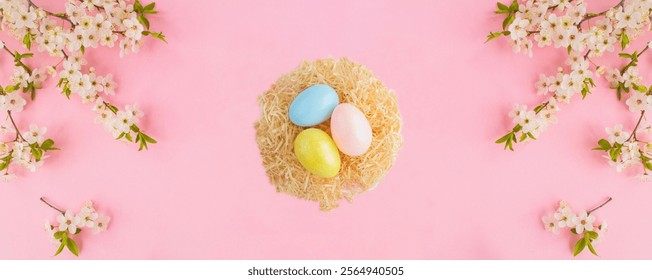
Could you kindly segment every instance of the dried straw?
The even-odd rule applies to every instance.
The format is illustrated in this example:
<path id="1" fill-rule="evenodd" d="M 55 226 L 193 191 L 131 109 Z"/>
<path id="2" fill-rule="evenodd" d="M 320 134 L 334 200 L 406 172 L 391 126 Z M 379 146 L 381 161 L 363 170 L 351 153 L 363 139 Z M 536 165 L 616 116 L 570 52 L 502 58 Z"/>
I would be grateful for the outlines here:
<path id="1" fill-rule="evenodd" d="M 403 142 L 401 134 L 401 119 L 395 93 L 383 85 L 368 69 L 345 58 L 337 60 L 331 58 L 310 62 L 304 62 L 295 70 L 279 78 L 270 89 L 259 97 L 258 101 L 262 111 L 261 117 L 255 125 L 257 140 L 264 166 L 272 184 L 276 186 L 278 192 L 284 192 L 297 197 L 320 203 L 320 209 L 326 211 L 336 208 L 343 197 L 352 203 L 353 196 L 374 188 L 391 167 Z M 342 166 L 337 176 L 327 179 L 313 175 L 300 164 L 293 151 L 293 143 L 296 137 L 304 128 L 299 127 L 290 122 L 288 114 L 289 105 L 298 93 L 315 84 L 329 84 L 338 94 L 341 102 L 351 103 L 361 110 L 370 122 L 373 134 L 373 139 L 370 149 L 363 155 L 356 157 L 350 157 L 341 153 Z M 330 123 L 327 121 L 317 127 L 330 134 Z"/>

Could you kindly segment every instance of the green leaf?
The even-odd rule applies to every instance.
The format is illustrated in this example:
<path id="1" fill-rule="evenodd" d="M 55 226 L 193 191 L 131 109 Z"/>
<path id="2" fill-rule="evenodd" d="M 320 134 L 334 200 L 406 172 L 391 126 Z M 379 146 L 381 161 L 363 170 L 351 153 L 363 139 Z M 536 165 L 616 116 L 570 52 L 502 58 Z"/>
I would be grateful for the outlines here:
<path id="1" fill-rule="evenodd" d="M 145 26 L 145 29 L 148 30 L 150 29 L 150 24 L 148 20 L 144 15 L 140 14 L 137 17 L 138 21 L 144 26 Z"/>
<path id="2" fill-rule="evenodd" d="M 617 161 L 618 157 L 621 155 L 622 151 L 621 149 L 622 145 L 616 143 L 609 152 L 610 158 L 611 156 L 612 161 Z"/>
<path id="3" fill-rule="evenodd" d="M 648 159 L 647 161 L 643 162 L 643 166 L 648 170 L 651 170 L 652 172 L 652 161 L 651 163 Z M 2 170 L 1 167 L 0 170 Z"/>
<path id="4" fill-rule="evenodd" d="M 516 125 L 513 129 L 513 132 L 516 133 L 522 130 L 522 126 L 520 124 Z"/>
<path id="5" fill-rule="evenodd" d="M 71 238 L 66 238 L 65 240 L 65 244 L 66 246 L 69 250 L 72 253 L 76 256 L 80 255 L 79 254 L 78 247 L 74 240 Z"/>
<path id="6" fill-rule="evenodd" d="M 592 254 L 596 256 L 599 256 L 595 250 L 592 244 L 593 243 L 589 241 L 587 244 L 587 246 Z"/>
<path id="7" fill-rule="evenodd" d="M 67 231 L 58 231 L 53 234 L 54 238 L 58 239 L 62 239 L 67 236 Z"/>
<path id="8" fill-rule="evenodd" d="M 54 141 L 51 139 L 46 139 L 41 145 L 41 149 L 48 151 L 51 150 L 60 150 L 59 148 L 55 147 L 54 146 Z"/>
<path id="9" fill-rule="evenodd" d="M 29 82 L 28 85 L 28 91 L 30 92 L 30 96 L 31 100 L 35 100 L 35 90 L 36 90 L 33 82 Z"/>
<path id="10" fill-rule="evenodd" d="M 626 33 L 623 32 L 621 35 L 621 47 L 623 51 L 626 47 L 627 47 L 630 42 L 628 37 Z"/>
<path id="11" fill-rule="evenodd" d="M 575 257 L 576 256 L 582 252 L 587 245 L 587 240 L 584 238 L 582 238 L 578 240 L 574 247 L 573 253 Z"/>
<path id="12" fill-rule="evenodd" d="M 515 18 L 513 14 L 509 14 L 505 19 L 502 24 L 502 26 L 503 30 L 507 30 L 508 26 L 514 22 Z"/>
<path id="13" fill-rule="evenodd" d="M 59 255 L 61 253 L 65 246 L 64 242 L 62 241 L 54 255 L 55 256 Z"/>
<path id="14" fill-rule="evenodd" d="M 140 143 L 139 141 L 140 145 L 138 151 L 142 151 L 144 149 L 148 150 L 147 142 L 143 141 L 141 141 Z"/>
<path id="15" fill-rule="evenodd" d="M 142 34 L 146 36 L 151 36 L 158 39 L 164 41 L 162 42 L 168 43 L 165 38 L 165 35 L 161 32 L 143 31 Z"/>
<path id="16" fill-rule="evenodd" d="M 22 41 L 26 48 L 29 50 L 31 49 L 32 39 L 32 34 L 28 32 L 23 38 L 23 41 Z"/>
<path id="17" fill-rule="evenodd" d="M 499 11 L 509 11 L 509 7 L 506 5 L 502 3 L 498 2 L 497 5 Z"/>
<path id="18" fill-rule="evenodd" d="M 133 142 L 133 139 L 130 133 L 127 133 L 126 132 L 125 137 L 129 142 Z"/>
<path id="19" fill-rule="evenodd" d="M 494 39 L 501 37 L 503 34 L 503 32 L 490 32 L 485 42 L 486 43 Z"/>
<path id="20" fill-rule="evenodd" d="M 588 237 L 590 239 L 597 239 L 598 237 L 598 233 L 594 231 L 586 231 L 585 233 L 585 237 Z"/>
<path id="21" fill-rule="evenodd" d="M 602 150 L 606 151 L 611 149 L 611 145 L 608 141 L 604 139 L 600 139 L 598 142 L 599 147 L 597 148 L 592 149 L 595 150 Z"/>
<path id="22" fill-rule="evenodd" d="M 141 3 L 139 2 L 141 1 L 136 0 L 134 3 L 134 10 L 140 12 L 144 11 L 143 10 L 143 7 Z"/>
<path id="23" fill-rule="evenodd" d="M 153 11 L 155 7 L 156 3 L 154 2 L 153 2 L 149 4 L 144 7 L 144 11 Z"/>
<path id="24" fill-rule="evenodd" d="M 147 135 L 143 133 L 140 133 L 140 134 L 143 140 L 144 139 L 146 142 L 150 143 L 155 144 L 158 142 L 156 140 Z"/>
<path id="25" fill-rule="evenodd" d="M 34 158 L 36 161 L 37 162 L 41 160 L 43 155 L 43 151 L 39 146 L 38 148 L 38 144 L 35 143 L 30 145 L 32 156 L 33 154 Z"/>
<path id="26" fill-rule="evenodd" d="M 509 10 L 515 12 L 519 10 L 519 5 L 517 0 L 514 0 L 511 5 L 510 4 Z"/>

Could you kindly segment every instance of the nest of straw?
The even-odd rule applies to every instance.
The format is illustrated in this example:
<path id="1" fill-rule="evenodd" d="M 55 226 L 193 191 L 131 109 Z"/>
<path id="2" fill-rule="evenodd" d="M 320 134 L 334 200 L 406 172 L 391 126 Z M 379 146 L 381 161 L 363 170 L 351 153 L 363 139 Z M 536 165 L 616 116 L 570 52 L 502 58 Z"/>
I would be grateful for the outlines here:
<path id="1" fill-rule="evenodd" d="M 345 58 L 337 60 L 329 58 L 312 62 L 304 62 L 295 70 L 279 78 L 258 100 L 262 112 L 259 120 L 255 123 L 256 137 L 266 172 L 278 192 L 283 192 L 303 199 L 320 202 L 320 209 L 326 211 L 337 208 L 342 198 L 352 202 L 354 196 L 372 189 L 378 184 L 391 167 L 403 142 L 401 134 L 401 119 L 395 93 L 389 89 L 366 68 Z M 330 178 L 321 178 L 312 174 L 301 165 L 293 151 L 293 144 L 296 137 L 304 128 L 294 125 L 289 119 L 288 110 L 291 103 L 300 92 L 314 84 L 329 84 L 338 94 L 341 102 L 352 103 L 365 114 L 372 128 L 373 138 L 371 146 L 365 154 L 353 158 L 341 153 L 341 169 L 337 176 Z M 316 127 L 330 134 L 330 122 L 326 121 Z"/>

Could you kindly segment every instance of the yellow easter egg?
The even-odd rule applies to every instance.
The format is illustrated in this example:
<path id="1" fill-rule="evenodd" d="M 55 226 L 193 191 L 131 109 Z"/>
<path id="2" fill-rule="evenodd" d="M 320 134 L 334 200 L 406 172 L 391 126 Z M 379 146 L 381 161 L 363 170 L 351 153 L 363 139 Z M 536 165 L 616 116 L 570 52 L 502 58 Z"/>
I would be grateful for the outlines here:
<path id="1" fill-rule="evenodd" d="M 294 142 L 294 152 L 300 162 L 307 170 L 316 175 L 325 178 L 331 178 L 337 175 L 341 166 L 341 159 L 336 145 L 330 136 L 322 130 L 315 128 L 310 128 L 301 132 L 296 138 Z"/>

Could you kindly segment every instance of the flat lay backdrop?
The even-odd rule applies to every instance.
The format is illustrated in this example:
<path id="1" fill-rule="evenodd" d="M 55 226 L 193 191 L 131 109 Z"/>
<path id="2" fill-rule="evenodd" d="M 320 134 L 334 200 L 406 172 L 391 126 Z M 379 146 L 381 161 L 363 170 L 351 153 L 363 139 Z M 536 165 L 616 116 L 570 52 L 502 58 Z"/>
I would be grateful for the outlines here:
<path id="1" fill-rule="evenodd" d="M 590 209 L 611 195 L 613 202 L 596 213 L 599 220 L 608 219 L 611 230 L 596 248 L 604 259 L 652 258 L 652 219 L 652 183 L 641 183 L 631 173 L 616 173 L 593 147 L 604 134 L 604 127 L 621 123 L 630 130 L 636 119 L 604 84 L 583 102 L 578 99 L 561 110 L 558 121 L 535 142 L 517 147 L 517 152 L 506 152 L 493 142 L 512 126 L 506 114 L 516 102 L 533 105 L 541 101 L 533 87 L 539 73 L 553 73 L 563 62 L 562 51 L 536 50 L 534 59 L 514 54 L 505 39 L 483 44 L 487 32 L 498 29 L 502 19 L 492 13 L 496 2 L 468 0 L 454 1 L 183 1 L 157 0 L 158 15 L 151 18 L 153 29 L 165 31 L 169 45 L 150 38 L 138 54 L 119 59 L 117 50 L 92 49 L 87 57 L 98 73 L 113 73 L 119 85 L 117 95 L 110 100 L 119 105 L 138 102 L 146 113 L 142 127 L 160 142 L 146 152 L 136 152 L 136 147 L 113 140 L 101 126 L 93 124 L 94 114 L 75 97 L 69 102 L 51 85 L 16 118 L 23 128 L 33 123 L 49 127 L 47 135 L 56 140 L 61 152 L 53 152 L 42 169 L 33 174 L 20 173 L 18 179 L 0 186 L 0 259 L 51 259 L 56 248 L 41 231 L 44 220 L 54 220 L 56 213 L 38 201 L 42 195 L 61 208 L 78 209 L 85 200 L 93 200 L 98 210 L 113 217 L 108 231 L 100 235 L 82 234 L 80 259 L 563 259 L 572 258 L 570 234 L 556 236 L 544 231 L 539 217 L 554 210 L 560 198 L 568 201 L 578 209 Z M 389 87 L 396 90 L 404 123 L 405 143 L 393 168 L 378 188 L 331 212 L 320 212 L 317 204 L 275 192 L 263 171 L 252 125 L 260 114 L 255 98 L 301 61 L 344 56 L 367 66 Z M 2 80 L 9 76 L 10 57 L 2 55 Z M 641 59 L 643 78 L 649 80 L 650 56 Z M 58 1 L 35 1 L 52 10 L 63 9 Z M 17 42 L 2 35 L 11 47 L 18 48 Z M 612 4 L 599 2 L 592 7 L 597 10 Z M 75 258 L 66 252 L 56 259 Z M 619 66 L 622 60 L 604 60 Z M 596 259 L 585 253 L 579 258 Z"/>

